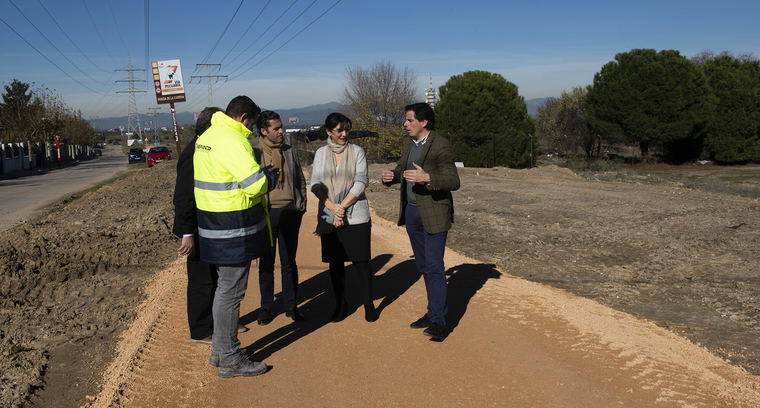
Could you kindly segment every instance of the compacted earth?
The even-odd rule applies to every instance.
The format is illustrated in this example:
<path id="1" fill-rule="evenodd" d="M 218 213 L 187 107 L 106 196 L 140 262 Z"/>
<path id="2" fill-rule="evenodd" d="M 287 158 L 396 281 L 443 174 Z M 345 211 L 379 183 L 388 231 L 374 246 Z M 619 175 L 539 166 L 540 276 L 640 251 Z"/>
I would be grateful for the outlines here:
<path id="1" fill-rule="evenodd" d="M 633 182 L 587 180 L 565 168 L 546 166 L 528 170 L 459 168 L 462 188 L 455 193 L 455 226 L 449 234 L 449 246 L 475 259 L 493 264 L 510 274 L 559 288 L 652 321 L 685 337 L 757 375 L 760 371 L 760 199 L 698 190 L 677 182 L 657 181 L 645 177 Z M 368 196 L 377 214 L 395 220 L 398 213 L 398 190 L 374 183 Z M 743 170 L 755 172 L 753 191 L 760 185 L 760 167 L 749 167 Z M 375 165 L 373 173 L 378 179 L 382 166 Z"/>
<path id="2" fill-rule="evenodd" d="M 760 200 L 737 195 L 706 192 L 672 182 L 655 183 L 585 180 L 566 169 L 548 166 L 528 170 L 496 169 L 459 169 L 463 187 L 455 193 L 455 224 L 448 241 L 451 248 L 512 275 L 556 287 L 651 321 L 708 348 L 712 352 L 754 374 L 760 374 L 760 276 L 760 231 Z M 135 317 L 135 307 L 144 300 L 146 280 L 175 260 L 177 240 L 171 235 L 172 211 L 171 202 L 175 173 L 172 163 L 162 163 L 151 169 L 138 169 L 94 191 L 69 197 L 42 216 L 0 234 L 0 400 L 3 405 L 70 406 L 87 404 L 89 397 L 98 393 L 100 374 L 112 359 L 117 338 Z M 398 186 L 387 188 L 378 182 L 384 165 L 371 165 L 368 197 L 377 216 L 394 220 L 398 213 Z"/>

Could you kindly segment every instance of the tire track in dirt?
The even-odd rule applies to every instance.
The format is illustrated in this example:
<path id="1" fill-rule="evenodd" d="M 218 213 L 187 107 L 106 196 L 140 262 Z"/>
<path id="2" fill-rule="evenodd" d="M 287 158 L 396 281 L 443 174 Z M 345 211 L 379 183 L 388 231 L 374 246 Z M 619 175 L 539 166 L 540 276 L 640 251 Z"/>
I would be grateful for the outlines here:
<path id="1" fill-rule="evenodd" d="M 87 396 L 88 403 L 86 406 L 96 408 L 118 406 L 122 404 L 122 398 L 129 385 L 139 376 L 145 354 L 150 351 L 153 339 L 161 335 L 165 330 L 167 320 L 172 322 L 174 315 L 167 319 L 167 313 L 171 312 L 177 308 L 175 304 L 183 301 L 181 286 L 183 282 L 184 268 L 184 259 L 179 259 L 165 269 L 158 272 L 147 284 L 145 290 L 145 300 L 138 306 L 135 319 L 121 335 L 116 347 L 116 356 L 104 372 L 100 394 L 96 396 Z"/>

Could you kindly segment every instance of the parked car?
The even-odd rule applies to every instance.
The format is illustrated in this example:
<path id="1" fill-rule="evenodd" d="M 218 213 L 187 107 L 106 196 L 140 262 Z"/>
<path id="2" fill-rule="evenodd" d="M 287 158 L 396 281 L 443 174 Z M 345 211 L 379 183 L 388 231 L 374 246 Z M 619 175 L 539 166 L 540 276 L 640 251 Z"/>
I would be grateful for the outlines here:
<path id="1" fill-rule="evenodd" d="M 94 156 L 101 156 L 102 154 L 102 150 L 100 148 L 96 147 L 97 148 L 93 148 L 93 152 Z"/>
<path id="2" fill-rule="evenodd" d="M 171 160 L 171 151 L 167 147 L 163 146 L 157 146 L 159 147 L 154 147 L 149 150 L 147 156 L 147 163 L 148 167 L 152 167 L 156 163 L 167 160 Z"/>
<path id="3" fill-rule="evenodd" d="M 137 162 L 145 162 L 146 158 L 145 154 L 142 149 L 137 148 L 133 148 L 129 150 L 128 157 L 129 164 L 131 164 Z"/>

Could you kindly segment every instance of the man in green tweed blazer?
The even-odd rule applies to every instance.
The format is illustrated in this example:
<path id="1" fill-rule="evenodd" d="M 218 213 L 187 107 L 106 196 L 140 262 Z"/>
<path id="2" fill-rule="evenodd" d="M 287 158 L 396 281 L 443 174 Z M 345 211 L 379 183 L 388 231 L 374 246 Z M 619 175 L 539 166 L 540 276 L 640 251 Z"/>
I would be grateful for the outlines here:
<path id="1" fill-rule="evenodd" d="M 427 313 L 419 319 L 411 324 L 411 328 L 425 328 L 423 333 L 435 339 L 443 339 L 447 333 L 445 318 L 447 312 L 446 297 L 446 280 L 443 258 L 447 234 L 453 222 L 453 202 L 451 191 L 458 189 L 460 181 L 454 164 L 453 149 L 447 140 L 434 132 L 434 112 L 427 103 L 416 103 L 406 107 L 405 128 L 410 137 L 405 140 L 400 160 L 394 170 L 385 170 L 382 175 L 383 184 L 390 185 L 401 182 L 401 201 L 398 225 L 406 225 L 417 267 L 424 279 L 428 301 Z"/>

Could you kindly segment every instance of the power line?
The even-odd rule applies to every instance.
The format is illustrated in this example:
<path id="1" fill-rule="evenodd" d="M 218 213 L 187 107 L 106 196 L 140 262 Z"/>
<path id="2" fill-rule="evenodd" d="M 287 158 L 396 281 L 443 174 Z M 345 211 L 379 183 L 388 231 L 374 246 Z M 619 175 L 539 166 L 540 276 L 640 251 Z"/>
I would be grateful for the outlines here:
<path id="1" fill-rule="evenodd" d="M 117 95 L 111 92 L 116 85 L 115 81 L 108 90 L 100 98 L 96 99 L 90 99 L 89 103 L 82 106 L 82 111 L 87 111 L 92 112 L 89 117 L 105 116 L 101 113 L 105 111 Z"/>
<path id="2" fill-rule="evenodd" d="M 235 48 L 244 37 L 258 20 L 268 6 L 271 2 L 271 0 L 268 0 L 266 4 L 262 8 L 256 17 L 252 21 L 244 32 L 230 49 L 224 56 L 219 63 L 223 63 L 226 58 Z"/>
<path id="3" fill-rule="evenodd" d="M 150 4 L 149 0 L 145 0 L 144 4 L 145 24 L 145 65 L 147 66 L 151 63 L 150 58 L 149 48 L 150 28 L 150 21 L 149 17 L 150 13 Z M 147 85 L 151 83 L 151 72 L 146 71 L 146 85 L 150 88 L 150 85 Z"/>
<path id="4" fill-rule="evenodd" d="M 88 15 L 93 27 L 98 35 L 99 38 L 104 48 L 103 48 L 111 59 L 113 59 L 113 58 L 103 38 L 103 36 L 100 32 L 90 11 L 87 5 L 86 0 L 82 0 L 82 2 L 86 11 L 87 15 Z"/>
<path id="5" fill-rule="evenodd" d="M 206 63 L 213 53 L 221 40 L 227 31 L 238 12 L 240 8 L 245 0 L 241 0 L 233 15 L 230 19 L 225 28 L 221 34 L 212 48 L 207 55 L 202 61 L 201 63 Z"/>
<path id="6" fill-rule="evenodd" d="M 275 53 L 281 49 L 291 41 L 315 23 L 326 14 L 339 4 L 343 0 L 338 0 L 334 3 L 318 16 L 291 37 L 276 49 L 271 52 L 247 70 L 243 72 L 239 75 L 233 79 L 240 77 L 254 67 L 259 65 Z M 217 90 L 218 91 L 224 88 L 229 81 L 225 81 Z M 291 24 L 297 20 L 300 16 L 295 18 Z M 308 6 L 304 11 L 308 10 Z M 257 54 L 261 52 L 261 50 L 258 51 Z M 266 44 L 262 49 L 266 47 Z"/>
<path id="7" fill-rule="evenodd" d="M 226 75 L 211 75 L 211 69 L 215 66 L 217 70 L 221 70 L 221 64 L 196 64 L 196 70 L 202 66 L 206 66 L 206 75 L 191 75 L 191 81 L 197 77 L 200 81 L 205 78 L 208 82 L 208 99 L 209 105 L 207 106 L 212 106 L 213 102 L 212 97 L 212 84 L 211 80 L 214 79 L 216 83 L 221 79 L 227 80 L 228 76 Z"/>
<path id="8" fill-rule="evenodd" d="M 51 60 L 38 49 L 28 41 L 17 31 L 4 20 L 0 16 L 0 21 L 1 21 L 29 46 L 37 52 L 41 56 L 68 77 L 83 87 L 97 94 L 100 94 L 100 92 L 94 90 L 88 86 L 76 79 Z"/>
<path id="9" fill-rule="evenodd" d="M 147 109 L 149 112 L 145 114 L 153 117 L 153 122 L 152 126 L 154 131 L 155 145 L 160 145 L 158 130 L 157 116 L 160 114 L 161 108 L 159 107 L 148 107 Z"/>
<path id="10" fill-rule="evenodd" d="M 279 22 L 282 18 L 295 4 L 298 0 L 293 0 L 289 6 L 263 31 L 248 47 L 232 59 L 229 64 L 231 65 L 238 57 L 246 52 L 268 32 L 273 26 Z"/>
<path id="11" fill-rule="evenodd" d="M 65 59 L 81 73 L 92 81 L 101 85 L 99 82 L 86 73 L 59 49 L 39 28 L 34 24 L 12 0 L 7 0 L 26 20 L 29 24 L 33 26 L 38 33 Z"/>
<path id="12" fill-rule="evenodd" d="M 66 37 L 71 43 L 83 56 L 86 59 L 94 66 L 98 69 L 102 71 L 107 71 L 93 62 L 82 50 L 73 40 L 61 26 L 50 11 L 45 7 L 41 0 L 37 0 L 39 4 L 59 29 Z"/>
<path id="13" fill-rule="evenodd" d="M 88 111 L 93 109 L 93 107 L 103 107 L 102 101 L 108 96 L 112 96 L 111 92 L 116 85 L 116 83 L 112 81 L 117 74 L 116 72 L 111 72 L 108 78 L 106 83 L 110 82 L 111 86 L 105 92 L 100 95 L 100 98 L 90 98 L 83 104 L 82 110 Z"/>
<path id="14" fill-rule="evenodd" d="M 128 59 L 128 64 L 127 68 L 114 70 L 117 71 L 123 71 L 127 72 L 128 78 L 125 80 L 118 80 L 115 82 L 124 82 L 128 83 L 128 89 L 123 91 L 115 91 L 118 93 L 129 93 L 128 114 L 128 132 L 132 131 L 135 127 L 141 140 L 142 138 L 142 129 L 139 114 L 136 103 L 135 93 L 142 92 L 146 92 L 148 91 L 135 89 L 134 82 L 144 82 L 144 80 L 140 80 L 134 79 L 134 71 L 144 71 L 146 70 L 131 66 L 131 56 Z"/>
<path id="15" fill-rule="evenodd" d="M 189 82 L 187 87 L 188 91 L 186 95 L 187 105 L 186 103 L 185 108 L 189 111 L 200 111 L 205 104 L 203 103 L 204 98 L 201 98 L 199 94 L 202 90 L 200 86 L 197 86 L 191 82 Z"/>
<path id="16" fill-rule="evenodd" d="M 110 0 L 104 0 L 107 4 L 113 20 L 115 29 L 125 51 L 126 51 L 129 55 L 130 51 L 125 42 L 119 28 L 118 22 L 115 16 Z"/>
<path id="17" fill-rule="evenodd" d="M 251 70 L 253 68 L 259 65 L 290 42 L 307 29 L 341 2 L 343 0 L 337 0 L 327 9 L 308 24 L 305 26 L 277 48 L 268 54 L 263 58 L 235 77 L 234 79 L 239 77 Z"/>
<path id="18" fill-rule="evenodd" d="M 314 0 L 303 10 L 287 25 L 277 34 L 271 39 L 269 41 L 247 60 L 234 71 L 236 71 L 244 67 L 276 39 L 286 31 L 291 26 L 307 11 L 319 0 Z M 235 72 L 233 71 L 231 74 Z"/>

